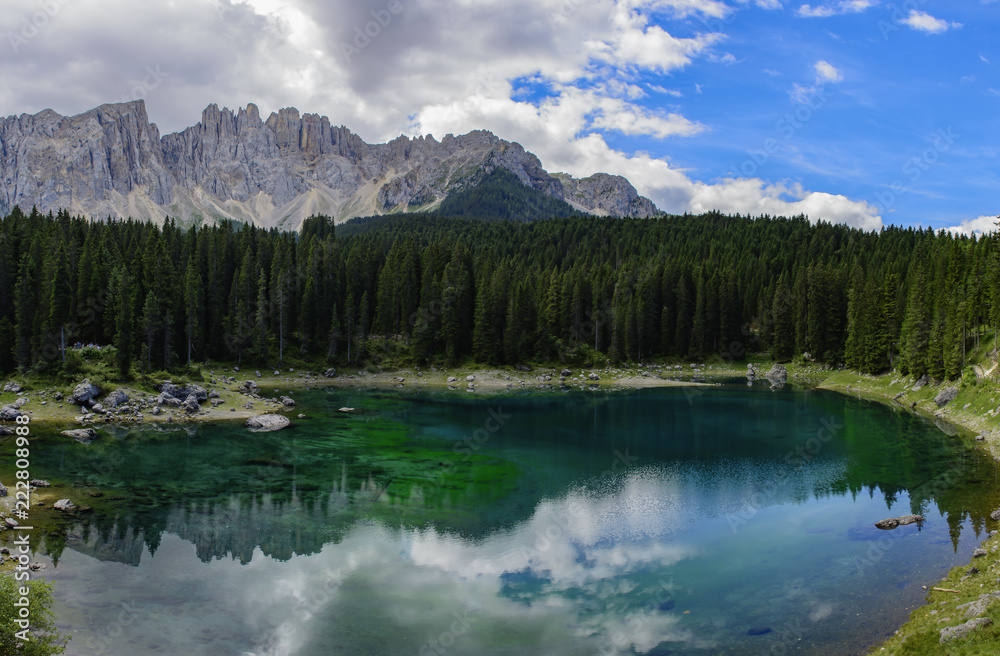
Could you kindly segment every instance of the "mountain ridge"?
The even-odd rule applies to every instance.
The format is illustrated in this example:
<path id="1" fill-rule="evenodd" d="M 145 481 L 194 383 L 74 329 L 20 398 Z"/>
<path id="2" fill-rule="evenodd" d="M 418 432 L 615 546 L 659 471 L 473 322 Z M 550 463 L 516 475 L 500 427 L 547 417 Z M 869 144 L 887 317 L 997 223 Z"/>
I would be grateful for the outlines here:
<path id="1" fill-rule="evenodd" d="M 263 119 L 253 102 L 235 111 L 211 103 L 202 113 L 202 121 L 181 131 L 161 136 L 157 125 L 149 121 L 144 101 L 137 101 L 103 105 L 74 116 L 63 116 L 51 110 L 0 119 L 0 213 L 18 205 L 46 211 L 63 208 L 92 217 L 114 216 L 163 221 L 168 215 L 183 223 L 233 219 L 270 228 L 295 229 L 311 214 L 327 214 L 340 222 L 358 216 L 433 210 L 452 194 L 474 186 L 499 167 L 510 172 L 528 187 L 569 204 L 579 211 L 602 215 L 650 217 L 660 212 L 623 177 L 600 173 L 579 180 L 563 173 L 548 174 L 535 154 L 482 129 L 462 135 L 399 137 L 383 144 L 369 144 L 344 126 L 333 126 L 327 117 L 284 108 Z"/>

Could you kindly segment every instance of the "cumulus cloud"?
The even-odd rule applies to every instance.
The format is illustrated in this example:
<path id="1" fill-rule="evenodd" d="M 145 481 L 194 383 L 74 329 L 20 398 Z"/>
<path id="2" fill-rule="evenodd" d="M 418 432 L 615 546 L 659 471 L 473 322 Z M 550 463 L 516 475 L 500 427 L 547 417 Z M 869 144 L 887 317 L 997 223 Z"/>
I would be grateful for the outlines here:
<path id="1" fill-rule="evenodd" d="M 868 208 L 840 196 L 788 191 L 761 180 L 697 181 L 665 160 L 609 147 L 609 135 L 662 140 L 685 138 L 713 128 L 685 117 L 683 107 L 643 103 L 649 81 L 682 70 L 696 61 L 727 63 L 735 58 L 715 49 L 725 41 L 725 20 L 742 5 L 779 9 L 777 0 L 742 0 L 735 6 L 716 0 L 481 0 L 475 3 L 440 0 L 185 0 L 144 5 L 141 12 L 126 0 L 76 0 L 66 3 L 18 42 L 14 55 L 0 58 L 0 115 L 51 109 L 72 115 L 106 102 L 145 98 L 150 116 L 165 134 L 192 125 L 211 102 L 235 108 L 254 101 L 264 113 L 289 106 L 326 115 L 370 141 L 388 141 L 400 134 L 445 136 L 485 128 L 538 154 L 546 168 L 584 176 L 600 171 L 623 175 L 667 212 L 718 208 L 729 211 L 809 212 L 811 217 L 873 225 Z M 0 18 L 0 34 L 20 35 L 40 8 L 34 0 L 10 0 Z M 514 81 L 534 79 L 546 92 L 538 96 L 516 94 Z M 817 85 L 842 77 L 831 64 L 816 63 Z M 671 19 L 682 19 L 684 34 L 673 31 Z"/>
<path id="2" fill-rule="evenodd" d="M 1000 222 L 1000 217 L 996 216 L 981 216 L 977 218 L 964 221 L 959 225 L 946 228 L 943 230 L 956 234 L 962 234 L 969 235 L 976 234 L 980 235 L 993 233 L 999 231 L 998 222 Z"/>
<path id="3" fill-rule="evenodd" d="M 843 80 L 843 75 L 839 70 L 825 60 L 820 60 L 814 65 L 817 75 L 817 83 L 822 83 L 827 82 L 838 83 Z"/>
<path id="4" fill-rule="evenodd" d="M 906 18 L 902 22 L 915 30 L 925 32 L 931 34 L 936 34 L 944 32 L 951 28 L 959 28 L 963 26 L 959 23 L 951 22 L 936 18 L 924 12 L 916 10 L 911 10 Z"/>

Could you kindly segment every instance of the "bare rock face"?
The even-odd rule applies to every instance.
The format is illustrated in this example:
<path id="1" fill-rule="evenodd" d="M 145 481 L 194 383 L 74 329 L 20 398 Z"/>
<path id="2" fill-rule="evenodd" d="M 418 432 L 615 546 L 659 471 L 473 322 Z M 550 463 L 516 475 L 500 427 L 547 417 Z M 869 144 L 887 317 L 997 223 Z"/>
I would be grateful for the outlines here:
<path id="1" fill-rule="evenodd" d="M 549 175 L 535 155 L 484 130 L 443 138 L 402 136 L 384 144 L 369 144 L 343 126 L 333 126 L 328 118 L 286 107 L 263 121 L 255 104 L 234 111 L 212 104 L 204 110 L 199 124 L 161 138 L 157 127 L 149 121 L 143 100 L 103 106 L 69 118 L 51 111 L 0 119 L 0 212 L 35 206 L 42 212 L 64 208 L 83 215 L 129 217 L 162 222 L 168 214 L 182 223 L 230 218 L 267 227 L 295 229 L 311 214 L 327 214 L 341 221 L 357 216 L 432 207 L 451 193 L 474 186 L 493 170 L 502 167 L 515 175 L 526 185 L 590 213 L 642 217 L 655 216 L 659 211 L 623 177 L 599 173 L 580 181 L 565 174 Z"/>
<path id="2" fill-rule="evenodd" d="M 599 173 L 583 179 L 576 179 L 564 174 L 558 174 L 563 186 L 564 200 L 577 207 L 591 213 L 623 217 L 651 218 L 660 213 L 649 198 L 641 197 L 628 180 L 621 176 Z"/>

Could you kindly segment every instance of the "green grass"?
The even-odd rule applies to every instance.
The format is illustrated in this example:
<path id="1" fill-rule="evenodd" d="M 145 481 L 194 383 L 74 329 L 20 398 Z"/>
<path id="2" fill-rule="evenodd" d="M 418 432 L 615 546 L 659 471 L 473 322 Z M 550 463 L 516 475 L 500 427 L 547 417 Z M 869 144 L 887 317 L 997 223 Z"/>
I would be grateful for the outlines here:
<path id="1" fill-rule="evenodd" d="M 965 616 L 966 610 L 957 607 L 979 599 L 982 594 L 998 590 L 997 578 L 1000 573 L 1000 539 L 993 537 L 984 544 L 984 548 L 990 553 L 984 557 L 975 559 L 972 564 L 979 570 L 979 574 L 966 576 L 970 566 L 954 568 L 947 578 L 934 587 L 958 591 L 957 593 L 928 590 L 928 603 L 913 612 L 908 622 L 890 639 L 882 645 L 873 649 L 871 653 L 889 656 L 994 656 L 1000 648 L 1000 600 L 995 600 L 982 617 L 988 617 L 995 623 L 991 626 L 978 629 L 964 639 L 955 640 L 942 645 L 940 641 L 941 629 L 962 624 L 969 619 Z"/>

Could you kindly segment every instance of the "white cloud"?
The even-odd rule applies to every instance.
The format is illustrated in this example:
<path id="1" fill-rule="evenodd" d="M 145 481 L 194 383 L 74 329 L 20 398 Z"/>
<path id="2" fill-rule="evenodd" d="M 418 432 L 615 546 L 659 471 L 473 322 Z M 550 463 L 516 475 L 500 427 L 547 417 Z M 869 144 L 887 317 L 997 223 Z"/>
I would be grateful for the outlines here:
<path id="1" fill-rule="evenodd" d="M 977 218 L 964 221 L 959 226 L 953 226 L 943 229 L 949 232 L 956 234 L 963 234 L 968 235 L 977 234 L 981 235 L 996 232 L 998 231 L 998 221 L 1000 221 L 1000 217 L 996 216 L 981 216 Z"/>
<path id="2" fill-rule="evenodd" d="M 951 28 L 958 28 L 962 27 L 962 23 L 950 22 L 936 18 L 924 12 L 916 10 L 911 10 L 908 16 L 902 22 L 915 30 L 925 32 L 931 34 L 936 34 L 944 32 Z"/>
<path id="3" fill-rule="evenodd" d="M 825 60 L 819 60 L 814 65 L 814 69 L 816 74 L 814 84 L 810 86 L 805 86 L 795 83 L 789 93 L 791 97 L 795 102 L 804 104 L 812 102 L 817 96 L 822 96 L 823 86 L 830 83 L 835 84 L 843 81 L 843 74 L 835 67 Z"/>
<path id="4" fill-rule="evenodd" d="M 853 13 L 861 13 L 878 4 L 878 0 L 843 0 L 833 4 L 814 7 L 808 4 L 802 4 L 796 12 L 798 16 L 807 18 L 816 17 L 822 18 Z"/>
<path id="5" fill-rule="evenodd" d="M 843 75 L 839 70 L 825 60 L 820 60 L 814 65 L 817 75 L 817 83 L 823 83 L 827 82 L 832 83 L 840 83 L 843 79 Z"/>

